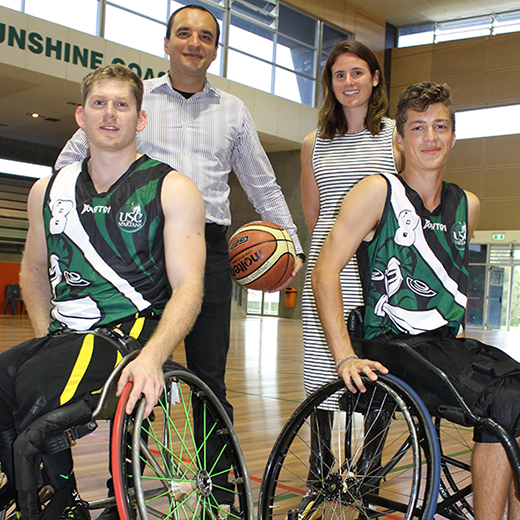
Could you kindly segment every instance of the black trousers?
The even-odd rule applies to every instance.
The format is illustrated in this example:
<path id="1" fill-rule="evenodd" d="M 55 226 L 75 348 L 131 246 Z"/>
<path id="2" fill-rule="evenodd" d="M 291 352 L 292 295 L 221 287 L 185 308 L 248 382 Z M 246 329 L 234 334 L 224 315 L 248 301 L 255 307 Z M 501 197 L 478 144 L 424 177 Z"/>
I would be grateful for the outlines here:
<path id="1" fill-rule="evenodd" d="M 185 348 L 188 367 L 210 387 L 222 404 L 231 420 L 233 420 L 233 407 L 228 401 L 226 395 L 225 372 L 230 339 L 231 295 L 232 283 L 228 252 L 228 245 L 225 232 L 206 235 L 206 250 L 207 254 L 204 285 L 204 295 L 201 312 L 197 319 L 194 327 L 185 340 Z M 226 468 L 228 463 L 223 456 L 215 469 L 217 485 L 213 487 L 215 497 L 220 504 L 233 503 L 233 495 L 220 488 L 229 488 Z M 196 437 L 201 443 L 206 436 L 203 428 L 202 411 L 194 400 L 193 407 Z M 207 454 L 220 454 L 222 445 L 216 433 L 212 433 L 205 441 Z"/>

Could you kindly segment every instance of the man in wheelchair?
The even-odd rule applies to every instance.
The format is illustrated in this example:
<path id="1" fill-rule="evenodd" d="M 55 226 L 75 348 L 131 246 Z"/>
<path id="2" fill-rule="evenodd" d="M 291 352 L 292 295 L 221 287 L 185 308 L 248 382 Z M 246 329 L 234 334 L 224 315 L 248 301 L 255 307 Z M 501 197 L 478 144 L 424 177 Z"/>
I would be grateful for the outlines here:
<path id="1" fill-rule="evenodd" d="M 445 166 L 455 141 L 454 111 L 447 85 L 424 82 L 407 87 L 400 97 L 396 110 L 398 147 L 405 153 L 405 168 L 400 176 L 382 174 L 364 178 L 345 198 L 335 225 L 325 243 L 313 273 L 312 281 L 320 317 L 338 372 L 351 392 L 365 391 L 360 373 L 376 381 L 376 372 L 389 372 L 380 362 L 356 357 L 344 320 L 339 274 L 356 252 L 364 290 L 365 306 L 364 328 L 365 338 L 405 342 L 445 373 L 471 409 L 481 416 L 493 419 L 518 439 L 520 435 L 520 365 L 500 350 L 471 339 L 456 338 L 463 330 L 467 300 L 468 270 L 468 242 L 476 226 L 480 203 L 475 195 L 443 181 Z M 507 503 L 509 519 L 520 519 L 520 507 L 512 480 L 512 472 L 504 450 L 496 438 L 477 426 L 474 432 L 475 446 L 472 459 L 475 519 L 502 519 Z"/>
<path id="2" fill-rule="evenodd" d="M 115 329 L 136 340 L 143 348 L 138 357 L 123 369 L 118 385 L 118 395 L 128 381 L 134 382 L 126 412 L 130 413 L 141 394 L 146 397 L 145 415 L 149 414 L 161 394 L 164 382 L 162 367 L 195 322 L 201 304 L 205 255 L 204 229 L 205 211 L 200 193 L 193 182 L 170 167 L 136 151 L 136 133 L 146 127 L 147 115 L 141 108 L 143 86 L 140 78 L 129 69 L 120 65 L 110 65 L 90 73 L 82 83 L 83 105 L 76 110 L 76 119 L 89 138 L 91 156 L 35 183 L 28 198 L 29 228 L 20 277 L 24 300 L 37 337 L 0 354 L 0 461 L 12 488 L 4 487 L 4 503 L 16 495 L 22 519 L 91 518 L 76 489 L 70 449 L 51 455 L 28 458 L 24 450 L 45 433 L 39 423 L 48 412 L 74 404 L 80 413 L 91 413 L 97 403 L 97 393 L 121 358 L 121 353 L 95 329 Z M 42 512 L 37 488 L 41 483 L 40 461 L 56 494 Z M 116 511 L 106 511 L 100 518 L 118 518 Z"/>

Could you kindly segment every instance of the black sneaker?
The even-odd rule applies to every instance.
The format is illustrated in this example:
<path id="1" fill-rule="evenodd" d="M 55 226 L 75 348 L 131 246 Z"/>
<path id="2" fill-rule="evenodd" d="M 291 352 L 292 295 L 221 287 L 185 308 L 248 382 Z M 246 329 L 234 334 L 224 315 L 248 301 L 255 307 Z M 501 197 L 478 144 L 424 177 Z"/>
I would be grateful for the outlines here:
<path id="1" fill-rule="evenodd" d="M 75 505 L 66 507 L 61 516 L 59 520 L 92 520 L 88 509 L 88 503 L 83 501 L 78 501 Z"/>

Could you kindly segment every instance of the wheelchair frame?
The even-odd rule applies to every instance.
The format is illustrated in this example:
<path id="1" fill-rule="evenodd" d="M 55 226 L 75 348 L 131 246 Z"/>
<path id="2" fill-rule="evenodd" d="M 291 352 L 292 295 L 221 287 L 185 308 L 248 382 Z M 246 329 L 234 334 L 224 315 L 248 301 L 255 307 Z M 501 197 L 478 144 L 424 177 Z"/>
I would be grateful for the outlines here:
<path id="1" fill-rule="evenodd" d="M 91 510 L 117 506 L 121 520 L 159 518 L 214 520 L 225 518 L 232 520 L 253 520 L 253 502 L 249 476 L 242 451 L 231 421 L 221 404 L 208 386 L 187 368 L 175 362 L 167 362 L 163 367 L 165 382 L 163 395 L 148 418 L 144 420 L 145 397 L 139 400 L 132 415 L 128 416 L 125 411 L 132 384 L 127 385 L 120 399 L 116 398 L 115 391 L 121 371 L 140 351 L 133 351 L 125 356 L 111 374 L 102 389 L 99 402 L 84 433 L 93 431 L 99 420 L 113 420 L 110 451 L 115 497 L 96 500 L 88 503 Z M 215 430 L 222 444 L 220 453 L 213 454 L 206 451 L 206 438 Z M 215 496 L 225 490 L 236 508 L 230 513 L 222 508 Z M 192 413 L 196 401 L 205 425 L 202 432 L 195 432 Z M 0 512 L 0 520 L 17 518 L 13 503 Z M 65 432 L 53 432 L 50 438 L 58 433 L 70 441 L 68 447 L 75 444 L 73 429 Z M 113 334 L 107 338 L 120 350 L 122 339 Z M 53 495 L 47 494 L 41 501 L 48 499 Z"/>
<path id="2" fill-rule="evenodd" d="M 460 459 L 460 455 L 470 456 L 471 442 L 460 449 L 451 447 L 447 435 L 455 434 L 459 424 L 465 428 L 478 425 L 496 436 L 505 449 L 519 490 L 520 474 L 520 449 L 514 438 L 494 421 L 474 415 L 443 373 L 404 343 L 353 340 L 354 347 L 359 356 L 381 361 L 393 375 L 380 375 L 376 383 L 363 376 L 367 392 L 352 394 L 346 388 L 342 379 L 326 384 L 308 397 L 293 414 L 282 430 L 271 452 L 262 482 L 259 503 L 259 520 L 281 519 L 295 520 L 379 518 L 430 519 L 437 515 L 453 520 L 473 519 L 470 462 Z M 328 414 L 335 420 L 314 433 L 316 437 L 330 440 L 311 445 L 312 415 L 323 408 L 333 410 Z M 311 465 L 310 451 L 321 458 L 321 470 Z M 329 454 L 323 446 L 328 443 L 331 447 Z M 458 439 L 467 437 L 468 431 Z"/>

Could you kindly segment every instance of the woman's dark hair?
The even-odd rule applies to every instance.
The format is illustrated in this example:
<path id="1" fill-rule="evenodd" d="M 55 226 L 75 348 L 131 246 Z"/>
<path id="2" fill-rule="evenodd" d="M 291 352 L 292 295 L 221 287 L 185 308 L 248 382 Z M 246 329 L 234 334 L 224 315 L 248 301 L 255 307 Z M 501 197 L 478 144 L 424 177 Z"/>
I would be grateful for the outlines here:
<path id="1" fill-rule="evenodd" d="M 388 97 L 384 77 L 379 63 L 373 52 L 363 44 L 353 40 L 346 40 L 336 45 L 328 56 L 322 74 L 322 101 L 318 118 L 319 137 L 331 139 L 337 134 L 346 134 L 348 130 L 348 124 L 344 114 L 342 106 L 335 97 L 332 85 L 332 68 L 338 57 L 346 53 L 352 53 L 367 63 L 372 77 L 379 72 L 379 82 L 373 89 L 369 102 L 368 110 L 365 120 L 365 126 L 374 136 L 382 131 L 382 117 L 386 114 L 388 107 Z"/>

